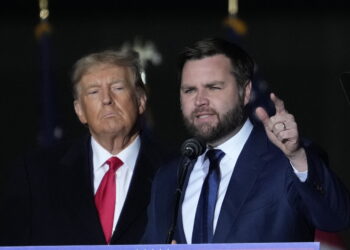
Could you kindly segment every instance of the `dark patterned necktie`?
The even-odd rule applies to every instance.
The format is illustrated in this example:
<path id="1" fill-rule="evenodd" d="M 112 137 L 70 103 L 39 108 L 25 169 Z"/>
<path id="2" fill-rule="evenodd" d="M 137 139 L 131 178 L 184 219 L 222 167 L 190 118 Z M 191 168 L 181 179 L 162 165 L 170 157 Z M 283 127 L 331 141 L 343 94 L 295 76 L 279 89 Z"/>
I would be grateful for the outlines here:
<path id="1" fill-rule="evenodd" d="M 206 155 L 210 162 L 209 171 L 204 181 L 201 192 L 199 200 L 195 217 L 193 232 L 192 237 L 192 243 L 212 243 L 214 233 L 213 230 L 214 214 L 217 198 L 220 181 L 220 171 L 219 164 L 225 153 L 218 149 L 212 149 L 207 151 Z"/>

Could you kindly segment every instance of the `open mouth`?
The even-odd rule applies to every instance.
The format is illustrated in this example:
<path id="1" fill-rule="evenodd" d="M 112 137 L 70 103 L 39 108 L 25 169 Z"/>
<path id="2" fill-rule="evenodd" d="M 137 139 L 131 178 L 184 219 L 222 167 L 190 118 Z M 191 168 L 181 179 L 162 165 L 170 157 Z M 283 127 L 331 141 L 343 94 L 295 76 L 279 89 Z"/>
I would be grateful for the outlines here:
<path id="1" fill-rule="evenodd" d="M 205 122 L 209 122 L 213 120 L 214 118 L 215 120 L 216 114 L 212 112 L 208 113 L 210 112 L 199 112 L 201 113 L 196 113 L 194 116 L 196 122 L 200 122 L 201 123 Z"/>

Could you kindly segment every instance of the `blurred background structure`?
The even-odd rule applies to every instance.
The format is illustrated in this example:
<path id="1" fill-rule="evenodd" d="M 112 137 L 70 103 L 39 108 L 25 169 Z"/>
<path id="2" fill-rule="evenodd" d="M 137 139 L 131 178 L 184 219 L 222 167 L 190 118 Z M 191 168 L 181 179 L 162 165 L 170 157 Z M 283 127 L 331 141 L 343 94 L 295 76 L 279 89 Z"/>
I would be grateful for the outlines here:
<path id="1" fill-rule="evenodd" d="M 149 110 L 150 126 L 161 141 L 177 149 L 186 137 L 179 108 L 176 64 L 177 56 L 183 47 L 201 38 L 215 36 L 236 40 L 255 58 L 258 68 L 260 81 L 284 100 L 288 110 L 295 115 L 302 135 L 313 140 L 328 152 L 331 167 L 350 189 L 350 106 L 345 97 L 339 81 L 341 73 L 350 71 L 350 2 L 346 0 L 281 1 L 277 0 L 243 0 L 239 2 L 239 12 L 229 15 L 227 0 L 217 1 L 202 0 L 184 1 L 98 0 L 48 1 L 49 16 L 39 19 L 39 1 L 2 1 L 0 9 L 0 48 L 1 96 L 0 100 L 1 114 L 1 138 L 2 164 L 6 164 L 14 157 L 33 147 L 49 145 L 59 140 L 76 137 L 84 131 L 74 113 L 70 82 L 70 71 L 74 62 L 85 54 L 104 49 L 138 46 L 144 59 L 147 87 L 149 91 Z M 227 17 L 233 17 L 237 21 L 227 23 Z M 344 232 L 349 245 L 350 232 Z"/>

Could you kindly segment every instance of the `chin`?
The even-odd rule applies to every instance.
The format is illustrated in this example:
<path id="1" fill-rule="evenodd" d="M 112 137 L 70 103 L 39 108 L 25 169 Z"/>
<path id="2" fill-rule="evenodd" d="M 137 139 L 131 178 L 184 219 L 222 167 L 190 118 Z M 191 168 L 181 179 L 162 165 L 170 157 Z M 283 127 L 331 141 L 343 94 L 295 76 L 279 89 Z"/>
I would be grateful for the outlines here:
<path id="1" fill-rule="evenodd" d="M 117 134 L 121 131 L 121 127 L 119 126 L 110 126 L 106 128 L 105 127 L 102 131 L 104 132 L 102 133 L 109 134 Z"/>
<path id="2" fill-rule="evenodd" d="M 209 136 L 211 134 L 211 130 L 212 132 L 216 127 L 215 125 L 207 124 L 202 124 L 199 126 L 194 127 L 196 128 L 198 134 L 205 136 Z"/>

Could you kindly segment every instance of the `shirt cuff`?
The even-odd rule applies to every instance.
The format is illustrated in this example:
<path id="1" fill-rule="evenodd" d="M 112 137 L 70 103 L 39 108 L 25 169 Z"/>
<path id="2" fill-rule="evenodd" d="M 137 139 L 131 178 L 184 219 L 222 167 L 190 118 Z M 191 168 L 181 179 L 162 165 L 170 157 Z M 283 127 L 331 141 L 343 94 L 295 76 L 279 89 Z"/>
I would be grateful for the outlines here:
<path id="1" fill-rule="evenodd" d="M 301 182 L 305 182 L 308 176 L 308 172 L 307 170 L 305 171 L 299 171 L 295 168 L 291 162 L 290 163 L 292 167 L 294 172 L 298 178 Z"/>

